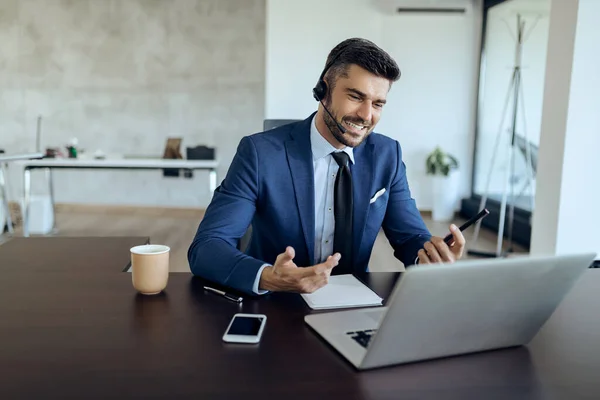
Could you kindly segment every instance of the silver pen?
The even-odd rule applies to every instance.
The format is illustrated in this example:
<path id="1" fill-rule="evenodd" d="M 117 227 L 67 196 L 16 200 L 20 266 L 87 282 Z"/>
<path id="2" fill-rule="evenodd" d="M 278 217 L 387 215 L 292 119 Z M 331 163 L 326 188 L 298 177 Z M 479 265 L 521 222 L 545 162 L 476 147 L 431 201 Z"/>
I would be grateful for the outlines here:
<path id="1" fill-rule="evenodd" d="M 215 293 L 221 295 L 227 299 L 234 302 L 239 303 L 243 302 L 243 297 L 236 297 L 225 292 L 211 287 L 205 286 L 203 286 L 204 289 Z"/>

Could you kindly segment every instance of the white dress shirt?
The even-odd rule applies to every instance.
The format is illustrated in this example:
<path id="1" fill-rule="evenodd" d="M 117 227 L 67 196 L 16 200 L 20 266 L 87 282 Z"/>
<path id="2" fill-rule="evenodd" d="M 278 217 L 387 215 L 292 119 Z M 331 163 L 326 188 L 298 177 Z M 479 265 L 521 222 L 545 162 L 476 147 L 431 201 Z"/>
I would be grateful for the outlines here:
<path id="1" fill-rule="evenodd" d="M 325 261 L 327 257 L 333 254 L 333 243 L 335 222 L 333 209 L 334 205 L 334 188 L 335 178 L 339 168 L 338 164 L 331 155 L 332 152 L 343 151 L 347 153 L 351 163 L 354 163 L 353 149 L 349 147 L 339 150 L 330 144 L 318 131 L 316 125 L 316 114 L 311 123 L 310 138 L 311 148 L 313 157 L 315 209 L 315 230 L 314 265 Z M 258 288 L 261 274 L 264 268 L 271 264 L 264 264 L 258 271 L 253 287 L 253 291 L 257 294 L 264 294 L 268 292 Z"/>

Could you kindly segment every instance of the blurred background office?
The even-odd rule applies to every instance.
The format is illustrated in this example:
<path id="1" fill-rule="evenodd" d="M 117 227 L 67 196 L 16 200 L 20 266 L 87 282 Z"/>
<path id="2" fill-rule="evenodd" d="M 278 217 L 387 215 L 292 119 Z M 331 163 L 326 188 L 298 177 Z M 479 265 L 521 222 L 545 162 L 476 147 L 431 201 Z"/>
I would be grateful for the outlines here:
<path id="1" fill-rule="evenodd" d="M 506 212 L 503 236 L 511 235 L 515 246 L 502 242 L 502 249 L 526 254 L 530 247 L 540 182 L 544 193 L 555 200 L 555 210 L 543 210 L 543 221 L 553 220 L 556 240 L 560 218 L 560 187 L 553 188 L 538 166 L 538 160 L 549 162 L 543 152 L 545 118 L 569 112 L 569 90 L 561 93 L 567 104 L 553 104 L 547 96 L 547 68 L 552 49 L 565 50 L 558 30 L 568 13 L 552 14 L 553 8 L 563 7 L 576 13 L 572 25 L 581 41 L 578 60 L 566 49 L 569 66 L 584 59 L 597 66 L 599 57 L 586 47 L 585 37 L 598 37 L 599 29 L 580 15 L 600 15 L 595 0 L 255 0 L 0 0 L 0 148 L 10 154 L 58 148 L 68 156 L 68 146 L 77 147 L 77 159 L 160 159 L 166 155 L 166 140 L 176 138 L 180 157 L 187 158 L 186 149 L 202 145 L 213 150 L 220 184 L 242 137 L 262 130 L 266 120 L 302 120 L 317 108 L 311 92 L 331 48 L 344 39 L 357 36 L 372 40 L 397 59 L 403 77 L 394 85 L 377 131 L 400 141 L 413 196 L 434 235 L 445 235 L 449 221 L 460 221 L 478 212 L 484 197 L 491 213 L 473 249 L 495 253 L 503 205 Z M 56 230 L 39 229 L 37 234 L 78 236 L 144 234 L 173 248 L 173 270 L 187 270 L 185 251 L 212 196 L 205 171 L 179 172 L 98 169 L 54 170 L 53 174 L 56 205 Z M 21 234 L 22 170 L 11 164 L 7 165 L 8 199 L 17 235 Z M 33 172 L 31 187 L 37 206 L 31 221 L 47 218 L 48 174 Z M 384 238 L 377 242 L 372 262 L 383 270 L 400 268 Z M 432 175 L 427 159 L 436 148 L 457 162 L 447 175 Z M 579 129 L 577 143 L 594 140 L 588 131 Z M 586 128 L 598 123 L 591 113 L 582 116 Z M 516 64 L 521 65 L 517 92 L 513 81 Z M 558 151 L 554 139 L 548 140 L 547 154 Z M 588 88 L 598 100 L 599 84 L 595 81 Z M 600 239 L 586 244 L 600 249 Z M 519 27 L 524 28 L 520 47 Z M 576 71 L 583 77 L 589 71 Z"/>

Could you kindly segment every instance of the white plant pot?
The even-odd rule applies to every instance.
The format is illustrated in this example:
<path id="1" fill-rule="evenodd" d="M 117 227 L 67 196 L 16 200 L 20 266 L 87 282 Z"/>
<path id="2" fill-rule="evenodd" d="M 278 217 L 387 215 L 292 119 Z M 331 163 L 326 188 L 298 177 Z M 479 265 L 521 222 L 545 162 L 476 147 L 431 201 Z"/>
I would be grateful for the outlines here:
<path id="1" fill-rule="evenodd" d="M 433 197 L 432 219 L 435 221 L 443 221 L 448 222 L 452 220 L 456 211 L 459 185 L 459 175 L 457 170 L 453 170 L 447 177 L 440 175 L 432 176 L 433 191 L 432 189 Z"/>

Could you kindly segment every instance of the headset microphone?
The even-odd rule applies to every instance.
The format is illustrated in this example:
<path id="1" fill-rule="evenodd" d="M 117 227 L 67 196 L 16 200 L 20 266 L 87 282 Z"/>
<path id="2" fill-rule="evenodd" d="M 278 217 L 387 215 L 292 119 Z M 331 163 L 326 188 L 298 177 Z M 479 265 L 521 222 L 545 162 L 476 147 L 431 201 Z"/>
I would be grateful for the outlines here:
<path id="1" fill-rule="evenodd" d="M 329 115 L 335 123 L 340 131 L 342 132 L 342 134 L 346 133 L 346 129 L 337 121 L 329 111 L 322 101 L 320 101 L 321 104 L 325 110 Z"/>

